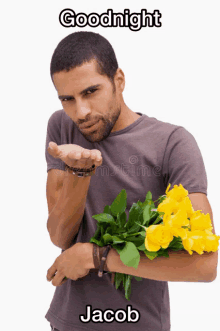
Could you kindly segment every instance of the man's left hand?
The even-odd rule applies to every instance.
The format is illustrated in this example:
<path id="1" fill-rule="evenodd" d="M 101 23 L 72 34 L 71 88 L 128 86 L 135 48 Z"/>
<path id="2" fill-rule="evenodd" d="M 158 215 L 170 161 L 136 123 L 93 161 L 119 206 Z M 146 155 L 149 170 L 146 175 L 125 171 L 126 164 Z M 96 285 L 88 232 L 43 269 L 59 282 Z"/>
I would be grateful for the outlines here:
<path id="1" fill-rule="evenodd" d="M 52 284 L 55 286 L 61 286 L 68 280 L 64 277 L 74 280 L 78 280 L 76 279 L 86 276 L 89 272 L 91 268 L 94 268 L 93 257 L 93 243 L 76 243 L 71 247 L 60 254 L 56 259 L 53 265 L 48 269 L 47 274 L 47 280 L 50 281 L 52 280 Z"/>

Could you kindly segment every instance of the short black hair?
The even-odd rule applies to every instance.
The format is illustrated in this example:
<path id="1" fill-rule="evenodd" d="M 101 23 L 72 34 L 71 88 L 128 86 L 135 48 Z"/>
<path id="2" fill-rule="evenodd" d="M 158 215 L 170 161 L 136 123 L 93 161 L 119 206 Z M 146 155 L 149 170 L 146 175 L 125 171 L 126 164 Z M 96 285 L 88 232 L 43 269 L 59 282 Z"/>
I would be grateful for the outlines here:
<path id="1" fill-rule="evenodd" d="M 62 71 L 68 71 L 78 66 L 80 66 L 84 63 L 89 62 L 94 59 L 97 63 L 97 70 L 99 74 L 108 76 L 114 86 L 114 77 L 116 72 L 118 68 L 118 63 L 116 58 L 115 53 L 109 41 L 99 34 L 98 33 L 83 31 L 78 31 L 80 32 L 75 32 L 63 38 L 57 46 L 52 56 L 50 67 L 50 73 L 52 79 L 53 74 Z"/>

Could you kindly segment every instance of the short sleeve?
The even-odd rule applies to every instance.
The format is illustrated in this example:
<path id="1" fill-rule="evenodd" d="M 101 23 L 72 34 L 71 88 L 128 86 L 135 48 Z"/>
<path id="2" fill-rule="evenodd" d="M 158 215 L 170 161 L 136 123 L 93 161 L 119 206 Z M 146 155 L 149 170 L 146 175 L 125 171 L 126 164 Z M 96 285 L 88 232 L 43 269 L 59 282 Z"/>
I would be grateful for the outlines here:
<path id="1" fill-rule="evenodd" d="M 173 131 L 169 137 L 165 151 L 164 156 L 162 169 L 165 187 L 167 187 L 170 182 L 171 188 L 175 185 L 182 184 L 185 189 L 190 193 L 194 193 L 199 192 L 207 194 L 207 177 L 205 167 L 201 153 L 197 143 L 195 139 L 192 134 L 182 127 L 178 127 Z"/>
<path id="2" fill-rule="evenodd" d="M 49 142 L 54 142 L 58 145 L 62 145 L 61 138 L 61 117 L 62 115 L 60 111 L 55 111 L 50 117 L 48 121 L 46 137 L 45 152 L 45 156 L 47 164 L 47 172 L 51 169 L 56 169 L 65 170 L 65 164 L 62 160 L 55 158 L 48 153 L 47 149 L 49 145 Z"/>

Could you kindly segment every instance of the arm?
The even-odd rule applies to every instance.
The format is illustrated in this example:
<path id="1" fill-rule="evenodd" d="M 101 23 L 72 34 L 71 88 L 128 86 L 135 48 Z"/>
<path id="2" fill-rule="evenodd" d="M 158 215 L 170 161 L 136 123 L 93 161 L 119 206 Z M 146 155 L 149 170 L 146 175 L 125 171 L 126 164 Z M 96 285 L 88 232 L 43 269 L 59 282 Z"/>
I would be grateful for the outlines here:
<path id="1" fill-rule="evenodd" d="M 111 249 L 108 255 L 107 260 L 107 265 L 108 269 L 112 272 L 116 272 L 128 274 L 135 276 L 146 278 L 159 281 L 202 282 L 209 282 L 215 280 L 210 277 L 210 275 L 203 272 L 203 263 L 208 264 L 210 260 L 209 253 L 205 253 L 201 256 L 195 252 L 191 255 L 186 251 L 181 251 L 177 252 L 171 251 L 169 253 L 169 258 L 163 257 L 157 257 L 153 260 L 149 260 L 143 252 L 140 252 L 141 258 L 137 269 L 124 265 L 120 259 L 120 256 L 115 249 Z"/>
<path id="2" fill-rule="evenodd" d="M 49 213 L 47 224 L 47 228 L 49 232 L 51 240 L 55 245 L 65 250 L 69 248 L 73 239 L 77 234 L 83 217 L 86 201 L 88 191 L 91 178 L 90 176 L 80 178 L 67 171 L 55 169 L 50 169 L 48 172 L 47 187 L 47 197 Z M 73 144 L 58 145 L 54 142 L 50 142 L 47 155 L 51 155 L 56 162 L 55 159 L 59 159 L 70 166 L 77 168 L 90 168 L 94 163 L 97 168 L 102 162 L 101 152 L 97 150 L 89 150 L 85 149 L 80 146 Z"/>
<path id="3" fill-rule="evenodd" d="M 55 245 L 65 250 L 65 249 L 69 248 L 73 239 L 77 234 L 83 217 L 86 201 L 89 186 L 91 178 L 90 176 L 83 178 L 79 178 L 68 172 L 56 169 L 52 169 L 48 171 L 47 186 L 47 198 L 49 215 L 47 223 L 47 228 L 49 232 L 51 240 Z"/>
<path id="4" fill-rule="evenodd" d="M 169 258 L 163 257 L 157 257 L 153 260 L 149 260 L 143 252 L 140 252 L 141 257 L 137 270 L 132 267 L 128 267 L 120 260 L 120 256 L 115 249 L 111 249 L 107 258 L 107 267 L 112 272 L 118 272 L 159 281 L 173 281 L 196 282 L 210 282 L 216 279 L 217 274 L 218 252 L 205 252 L 201 255 L 194 251 L 192 256 L 186 251 L 177 251 L 179 252 L 171 251 L 169 253 Z M 214 226 L 212 216 L 212 211 L 206 195 L 202 193 L 190 193 L 189 197 L 192 203 L 194 210 L 202 210 L 203 213 L 209 213 L 212 221 L 213 229 L 214 231 Z M 91 260 L 90 262 L 90 268 L 94 267 Z"/>

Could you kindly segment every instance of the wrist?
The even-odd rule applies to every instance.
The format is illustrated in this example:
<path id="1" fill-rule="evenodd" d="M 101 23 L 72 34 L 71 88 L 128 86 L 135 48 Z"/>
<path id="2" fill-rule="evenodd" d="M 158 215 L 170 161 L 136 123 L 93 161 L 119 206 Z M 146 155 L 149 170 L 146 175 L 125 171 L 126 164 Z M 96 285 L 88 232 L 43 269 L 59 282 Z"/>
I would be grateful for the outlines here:
<path id="1" fill-rule="evenodd" d="M 65 164 L 65 171 L 68 172 L 72 173 L 75 176 L 81 178 L 85 178 L 93 176 L 95 174 L 96 166 L 94 163 L 90 168 L 80 168 L 70 167 L 69 165 Z"/>
<path id="2" fill-rule="evenodd" d="M 83 246 L 83 250 L 85 254 L 85 267 L 88 269 L 94 269 L 95 267 L 93 257 L 93 244 L 91 243 L 83 243 L 84 247 Z"/>
<path id="3" fill-rule="evenodd" d="M 116 251 L 109 245 L 102 247 L 99 246 L 93 243 L 93 263 L 95 270 L 98 270 L 98 276 L 101 277 L 102 277 L 104 273 L 107 273 L 112 272 L 111 283 L 114 284 L 115 274 L 116 273 L 111 271 L 113 270 L 112 265 L 113 261 L 112 260 L 114 256 L 114 254 L 117 254 L 118 255 Z"/>

